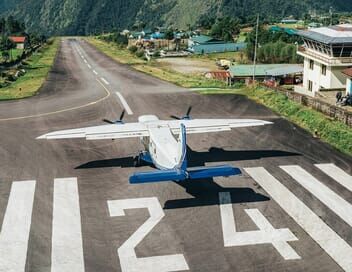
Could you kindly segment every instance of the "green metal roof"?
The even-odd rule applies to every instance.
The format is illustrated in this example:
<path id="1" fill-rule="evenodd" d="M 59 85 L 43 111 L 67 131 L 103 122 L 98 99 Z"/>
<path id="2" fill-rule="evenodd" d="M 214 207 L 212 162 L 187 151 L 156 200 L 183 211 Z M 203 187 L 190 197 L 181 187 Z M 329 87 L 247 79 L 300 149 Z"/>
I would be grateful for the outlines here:
<path id="1" fill-rule="evenodd" d="M 191 39 L 195 42 L 201 44 L 212 42 L 224 42 L 225 44 L 225 41 L 222 41 L 218 39 L 208 36 L 204 35 L 200 35 L 198 36 L 193 36 Z"/>
<path id="2" fill-rule="evenodd" d="M 295 64 L 257 64 L 256 67 L 255 75 L 260 77 L 261 76 L 275 76 L 288 74 L 302 72 L 304 68 L 299 65 Z M 231 76 L 240 77 L 248 77 L 253 76 L 254 69 L 254 65 L 233 65 L 235 66 L 230 66 L 229 70 L 231 74 Z"/>

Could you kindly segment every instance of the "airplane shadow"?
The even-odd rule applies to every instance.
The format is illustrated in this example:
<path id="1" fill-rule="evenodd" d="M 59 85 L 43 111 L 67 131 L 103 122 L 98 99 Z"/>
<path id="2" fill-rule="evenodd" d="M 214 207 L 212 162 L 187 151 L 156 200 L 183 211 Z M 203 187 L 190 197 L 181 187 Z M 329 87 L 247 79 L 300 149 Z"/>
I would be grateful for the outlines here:
<path id="1" fill-rule="evenodd" d="M 231 195 L 232 204 L 239 203 L 261 202 L 270 200 L 271 199 L 261 194 L 256 193 L 253 189 L 249 188 L 225 188 L 214 182 L 214 181 L 211 177 L 210 179 L 196 180 L 180 182 L 175 182 L 179 185 L 184 188 L 186 192 L 193 196 L 194 198 L 181 199 L 171 200 L 167 200 L 164 205 L 164 209 L 178 209 L 185 208 L 206 206 L 219 205 L 219 192 L 229 192 Z"/>
<path id="2" fill-rule="evenodd" d="M 217 148 L 213 147 L 206 151 L 199 152 L 195 151 L 188 147 L 187 157 L 188 159 L 188 164 L 190 167 L 199 166 L 203 166 L 209 162 L 229 162 L 249 160 L 255 160 L 263 158 L 285 157 L 292 156 L 300 156 L 301 154 L 283 151 L 275 150 L 261 150 L 229 151 L 225 150 L 221 148 Z M 118 158 L 103 160 L 98 160 L 89 162 L 76 167 L 75 169 L 107 168 L 112 167 L 116 167 L 127 168 L 134 167 L 133 159 L 132 155 L 128 157 Z"/>

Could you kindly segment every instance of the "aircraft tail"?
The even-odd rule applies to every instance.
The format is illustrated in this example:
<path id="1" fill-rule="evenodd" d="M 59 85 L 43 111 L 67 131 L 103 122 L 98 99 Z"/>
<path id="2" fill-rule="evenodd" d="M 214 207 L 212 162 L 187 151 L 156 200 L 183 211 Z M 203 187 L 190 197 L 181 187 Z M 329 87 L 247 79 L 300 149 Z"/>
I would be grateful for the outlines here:
<path id="1" fill-rule="evenodd" d="M 187 141 L 186 128 L 184 124 L 181 124 L 180 127 L 180 132 L 178 142 L 178 148 L 180 156 L 179 161 L 179 165 L 176 167 L 184 171 L 187 169 Z"/>
<path id="2" fill-rule="evenodd" d="M 233 167 L 229 165 L 220 165 L 222 166 L 201 167 L 197 167 L 189 168 L 185 170 L 180 169 L 166 170 L 161 170 L 146 172 L 134 173 L 130 178 L 130 184 L 149 183 L 159 182 L 172 181 L 181 182 L 186 180 L 201 179 L 219 177 L 225 176 L 226 177 L 230 176 L 241 175 L 241 170 L 237 168 Z"/>

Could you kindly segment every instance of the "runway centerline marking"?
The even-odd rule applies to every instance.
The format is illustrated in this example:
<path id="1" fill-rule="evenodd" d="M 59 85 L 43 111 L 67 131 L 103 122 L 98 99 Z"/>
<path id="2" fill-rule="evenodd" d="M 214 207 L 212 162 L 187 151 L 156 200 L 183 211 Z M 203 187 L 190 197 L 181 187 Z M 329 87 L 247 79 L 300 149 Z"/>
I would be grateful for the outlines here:
<path id="1" fill-rule="evenodd" d="M 333 164 L 315 164 L 315 166 L 325 173 L 325 174 L 329 176 L 339 183 L 339 184 L 343 186 L 347 189 L 352 192 L 352 176 L 349 175 L 341 169 Z"/>
<path id="2" fill-rule="evenodd" d="M 352 227 L 352 205 L 314 177 L 300 166 L 293 165 L 291 166 L 282 166 L 280 167 L 301 185 L 329 208 L 343 220 Z"/>
<path id="3" fill-rule="evenodd" d="M 97 70 L 93 70 L 93 72 L 96 76 L 97 75 L 99 74 L 95 71 Z"/>
<path id="4" fill-rule="evenodd" d="M 103 77 L 101 77 L 101 79 L 106 85 L 110 85 L 110 83 Z"/>
<path id="5" fill-rule="evenodd" d="M 129 106 L 127 102 L 124 98 L 120 92 L 116 92 L 116 94 L 118 97 L 123 107 L 126 111 L 128 114 L 129 115 L 133 115 L 133 112 Z"/>
<path id="6" fill-rule="evenodd" d="M 297 237 L 287 228 L 281 229 L 275 229 L 258 209 L 244 209 L 247 214 L 257 226 L 260 230 L 250 231 L 242 231 L 240 232 L 236 231 L 236 227 L 235 218 L 233 212 L 231 196 L 229 192 L 220 192 L 219 197 L 224 243 L 225 248 L 226 247 L 242 246 L 264 244 L 272 244 L 275 248 L 285 260 L 302 259 L 288 243 L 288 241 L 298 241 Z"/>
<path id="7" fill-rule="evenodd" d="M 26 119 L 42 117 L 57 114 L 71 111 L 88 107 L 94 105 L 103 101 L 110 97 L 111 93 L 104 85 L 104 84 L 97 79 L 96 80 L 103 88 L 106 93 L 107 94 L 103 97 L 95 101 L 82 105 L 70 108 L 60 110 L 56 111 L 50 112 L 34 115 L 22 116 L 18 117 L 6 118 L 0 119 L 0 123 L 2 121 L 10 121 Z"/>
<path id="8" fill-rule="evenodd" d="M 317 215 L 282 184 L 266 170 L 262 167 L 258 167 L 256 168 L 245 168 L 245 171 L 261 186 L 283 210 L 297 222 L 312 238 L 332 259 L 346 271 L 352 271 L 352 249 L 347 242 L 342 239 L 339 235 L 321 220 Z"/>
<path id="9" fill-rule="evenodd" d="M 77 178 L 54 179 L 54 190 L 53 211 L 52 234 L 51 272 L 68 271 L 84 271 L 84 265 L 83 250 L 81 226 L 81 220 L 79 199 L 77 182 Z"/>
<path id="10" fill-rule="evenodd" d="M 36 181 L 32 180 L 28 181 L 13 182 L 11 188 L 10 194 L 0 234 L 0 271 L 25 271 L 28 243 L 32 217 L 32 213 L 35 190 Z"/>
<path id="11" fill-rule="evenodd" d="M 90 70 L 92 68 L 90 64 L 87 65 Z"/>

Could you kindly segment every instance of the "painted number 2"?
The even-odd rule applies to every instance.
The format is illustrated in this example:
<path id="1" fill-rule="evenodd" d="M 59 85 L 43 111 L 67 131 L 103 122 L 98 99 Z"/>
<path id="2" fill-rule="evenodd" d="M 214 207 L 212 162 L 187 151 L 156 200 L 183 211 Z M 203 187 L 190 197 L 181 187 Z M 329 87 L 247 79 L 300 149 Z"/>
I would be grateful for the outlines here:
<path id="1" fill-rule="evenodd" d="M 117 250 L 120 261 L 122 272 L 135 272 L 139 271 L 152 272 L 180 271 L 189 270 L 187 262 L 182 254 L 137 258 L 136 254 L 134 249 L 161 220 L 165 215 L 157 198 L 153 197 L 154 198 L 146 198 L 132 199 L 108 201 L 108 205 L 110 216 L 125 216 L 124 210 L 133 209 L 138 209 L 147 208 L 149 212 L 150 217 L 144 224 L 140 226 L 134 234 Z"/>

